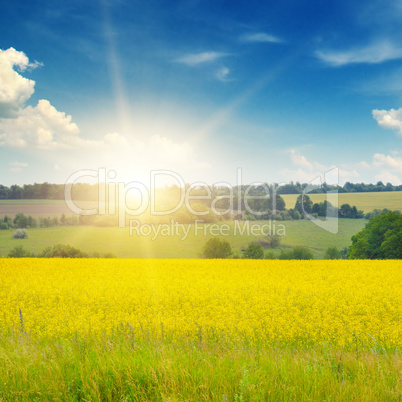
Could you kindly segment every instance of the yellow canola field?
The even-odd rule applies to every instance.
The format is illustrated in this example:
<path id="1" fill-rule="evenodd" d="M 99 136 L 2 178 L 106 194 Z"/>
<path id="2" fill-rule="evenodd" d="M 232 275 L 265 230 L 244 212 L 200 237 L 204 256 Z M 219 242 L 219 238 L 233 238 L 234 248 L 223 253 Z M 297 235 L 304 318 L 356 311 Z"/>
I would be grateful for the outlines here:
<path id="1" fill-rule="evenodd" d="M 7 334 L 13 331 L 25 331 L 35 337 L 66 337 L 75 335 L 106 334 L 121 330 L 130 331 L 136 337 L 161 337 L 223 340 L 227 342 L 275 342 L 298 345 L 323 343 L 339 346 L 370 347 L 374 346 L 397 347 L 401 345 L 402 280 L 401 261 L 294 261 L 220 260 L 187 260 L 61 259 L 0 259 L 0 333 Z"/>

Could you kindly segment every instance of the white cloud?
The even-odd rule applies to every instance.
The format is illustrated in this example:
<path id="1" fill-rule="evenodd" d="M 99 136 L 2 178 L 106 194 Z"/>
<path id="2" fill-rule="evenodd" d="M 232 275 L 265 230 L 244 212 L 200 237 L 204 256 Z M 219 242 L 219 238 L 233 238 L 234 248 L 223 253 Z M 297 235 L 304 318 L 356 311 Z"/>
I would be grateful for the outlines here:
<path id="1" fill-rule="evenodd" d="M 283 41 L 277 37 L 274 36 L 263 32 L 259 32 L 259 33 L 250 34 L 246 34 L 240 37 L 241 42 L 262 43 L 279 43 Z"/>
<path id="2" fill-rule="evenodd" d="M 163 131 L 151 135 L 149 120 L 145 125 L 136 137 L 129 136 L 125 137 L 115 132 L 108 133 L 102 138 L 96 140 L 83 138 L 80 133 L 79 127 L 72 120 L 72 116 L 58 110 L 46 99 L 39 100 L 36 106 L 23 107 L 25 102 L 34 92 L 34 82 L 26 79 L 13 70 L 14 65 L 22 71 L 28 68 L 34 68 L 37 64 L 30 64 L 24 53 L 11 49 L 0 53 L 0 80 L 4 79 L 6 83 L 5 87 L 0 85 L 0 98 L 8 102 L 8 109 L 11 104 L 14 109 L 14 116 L 9 116 L 0 115 L 0 146 L 33 150 L 52 151 L 52 158 L 56 155 L 61 161 L 65 157 L 69 158 L 74 155 L 74 162 L 77 167 L 83 163 L 98 166 L 104 164 L 117 166 L 132 175 L 138 169 L 148 168 L 153 169 L 157 168 L 182 169 L 194 168 L 202 170 L 211 167 L 207 163 L 199 162 L 191 145 L 187 143 L 178 143 L 163 135 Z M 193 64 L 212 61 L 224 55 L 212 52 L 199 55 L 192 60 Z M 8 165 L 13 172 L 19 172 L 28 165 L 17 161 Z M 54 164 L 52 168 L 56 171 L 60 170 L 60 165 Z M 229 73 L 229 69 L 222 71 L 223 78 Z M 0 111 L 5 110 L 3 101 L 3 109 L 0 102 Z M 175 130 L 170 130 L 172 135 L 176 135 Z M 142 141 L 137 139 L 147 137 Z M 71 159 L 67 165 L 71 166 Z M 191 57 L 187 61 L 191 63 Z"/>
<path id="3" fill-rule="evenodd" d="M 358 163 L 358 166 L 361 168 L 365 169 L 369 169 L 370 167 L 370 166 L 366 161 L 362 161 Z"/>
<path id="4" fill-rule="evenodd" d="M 58 110 L 47 100 L 41 99 L 35 107 L 30 106 L 23 108 L 24 104 L 34 92 L 35 81 L 24 78 L 13 69 L 17 67 L 20 71 L 24 71 L 28 68 L 36 68 L 40 63 L 30 63 L 28 57 L 22 52 L 10 48 L 4 51 L 0 49 L 0 146 L 7 146 L 17 148 L 25 148 L 49 150 L 64 149 L 79 149 L 119 147 L 127 146 L 126 141 L 122 136 L 115 133 L 107 134 L 102 141 L 84 139 L 79 135 L 80 131 L 77 125 L 72 122 L 72 117 Z M 14 170 L 20 167 L 14 166 Z"/>
<path id="5" fill-rule="evenodd" d="M 228 79 L 228 76 L 230 72 L 229 68 L 225 67 L 223 67 L 217 72 L 216 77 L 217 79 L 224 82 L 230 81 L 230 79 Z"/>
<path id="6" fill-rule="evenodd" d="M 381 181 L 386 184 L 386 183 L 390 183 L 394 185 L 401 185 L 402 183 L 401 179 L 399 177 L 392 173 L 387 171 L 382 171 L 378 174 L 374 176 L 377 181 Z"/>
<path id="7" fill-rule="evenodd" d="M 332 171 L 334 168 L 338 168 L 339 179 L 339 184 L 357 179 L 361 175 L 354 169 L 346 169 L 332 165 L 324 165 L 317 162 L 308 160 L 307 158 L 294 150 L 290 150 L 291 163 L 298 169 L 287 168 L 282 170 L 282 175 L 286 180 L 299 181 L 308 183 L 320 176 L 322 181 L 327 180 L 331 181 L 329 184 L 338 184 L 338 183 L 332 182 L 335 177 L 332 173 L 328 177 L 328 172 Z M 327 175 L 327 177 L 323 176 Z"/>
<path id="8" fill-rule="evenodd" d="M 386 167 L 391 169 L 397 172 L 401 172 L 402 174 L 402 158 L 400 157 L 393 157 L 389 155 L 387 155 L 376 153 L 378 154 L 374 154 L 373 159 L 373 165 L 377 167 Z"/>
<path id="9" fill-rule="evenodd" d="M 9 165 L 13 167 L 27 167 L 28 165 L 28 163 L 24 163 L 16 161 L 12 162 L 10 162 Z"/>
<path id="10" fill-rule="evenodd" d="M 227 54 L 218 52 L 214 52 L 210 51 L 212 52 L 207 52 L 191 54 L 188 54 L 176 60 L 176 62 L 182 63 L 187 65 L 188 66 L 196 66 L 200 64 L 203 64 L 213 62 L 225 56 Z"/>
<path id="11" fill-rule="evenodd" d="M 306 157 L 298 153 L 294 150 L 291 150 L 290 153 L 291 159 L 293 164 L 302 168 L 306 169 L 311 172 L 319 172 L 319 174 L 323 174 L 326 170 L 327 168 L 323 165 L 316 162 L 312 162 L 308 161 Z"/>
<path id="12" fill-rule="evenodd" d="M 388 110 L 390 111 L 384 110 L 373 110 L 372 113 L 374 119 L 377 120 L 379 126 L 384 127 L 382 128 L 397 130 L 398 134 L 402 136 L 402 108 L 397 110 L 393 109 Z"/>
<path id="13" fill-rule="evenodd" d="M 383 41 L 377 42 L 365 47 L 352 49 L 353 50 L 344 51 L 322 50 L 316 51 L 316 56 L 323 61 L 328 64 L 335 67 L 356 63 L 363 63 L 372 64 L 381 63 L 390 60 L 398 59 L 402 58 L 402 47 L 395 45 L 388 41 Z"/>
<path id="14" fill-rule="evenodd" d="M 10 48 L 6 50 L 0 50 L 0 118 L 5 118 L 15 116 L 20 107 L 21 108 L 34 92 L 35 81 L 23 77 L 13 68 L 17 67 L 21 72 L 29 68 L 34 68 L 41 64 L 39 63 L 29 63 L 28 57 L 22 52 L 18 51 L 13 48 Z"/>
<path id="15" fill-rule="evenodd" d="M 358 166 L 362 168 L 367 172 L 372 174 L 371 178 L 372 176 L 377 181 L 381 181 L 384 183 L 390 182 L 394 185 L 398 185 L 402 184 L 400 177 L 402 173 L 402 157 L 394 156 L 377 153 L 373 155 L 371 163 L 368 163 L 364 161 L 358 163 Z"/>
<path id="16" fill-rule="evenodd" d="M 68 149 L 89 149 L 93 148 L 98 149 L 112 146 L 116 147 L 125 145 L 125 139 L 121 136 L 115 133 L 106 135 L 103 140 L 92 140 L 84 139 L 79 135 L 80 131 L 77 125 L 72 122 L 72 117 L 62 112 L 60 112 L 47 101 L 42 99 L 38 102 L 37 106 L 33 107 L 29 106 L 20 110 L 17 118 L 0 120 L 1 145 L 17 148 L 26 148 L 47 150 Z"/>

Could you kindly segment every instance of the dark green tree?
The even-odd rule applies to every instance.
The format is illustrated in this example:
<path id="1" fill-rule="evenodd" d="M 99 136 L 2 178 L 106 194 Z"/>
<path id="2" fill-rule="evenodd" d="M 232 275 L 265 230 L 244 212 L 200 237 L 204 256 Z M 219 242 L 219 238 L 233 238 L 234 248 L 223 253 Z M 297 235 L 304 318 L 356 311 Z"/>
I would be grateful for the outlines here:
<path id="1" fill-rule="evenodd" d="M 293 249 L 293 259 L 302 260 L 307 260 L 314 259 L 313 253 L 307 248 L 305 247 L 298 246 Z"/>
<path id="2" fill-rule="evenodd" d="M 302 217 L 304 217 L 305 213 L 305 212 L 310 214 L 312 210 L 313 204 L 313 203 L 308 195 L 302 194 L 298 196 L 294 209 L 299 212 Z"/>
<path id="3" fill-rule="evenodd" d="M 388 212 L 379 215 L 370 219 L 363 230 L 352 237 L 352 244 L 349 248 L 348 259 L 402 259 L 402 217 L 400 213 L 396 212 Z"/>
<path id="4" fill-rule="evenodd" d="M 245 259 L 263 259 L 264 257 L 264 251 L 261 245 L 257 243 L 250 243 L 243 253 Z"/>
<path id="5" fill-rule="evenodd" d="M 22 213 L 17 213 L 14 218 L 13 222 L 15 227 L 18 228 L 27 228 L 29 225 L 29 220 L 27 216 Z"/>
<path id="6" fill-rule="evenodd" d="M 341 253 L 337 248 L 333 246 L 334 247 L 328 247 L 325 252 L 324 255 L 324 259 L 342 259 L 342 257 Z"/>

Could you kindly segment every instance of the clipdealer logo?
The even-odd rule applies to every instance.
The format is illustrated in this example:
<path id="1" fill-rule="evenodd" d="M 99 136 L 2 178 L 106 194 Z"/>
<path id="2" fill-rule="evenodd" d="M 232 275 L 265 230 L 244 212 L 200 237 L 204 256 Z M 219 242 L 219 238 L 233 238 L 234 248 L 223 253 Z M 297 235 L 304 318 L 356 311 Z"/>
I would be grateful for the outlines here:
<path id="1" fill-rule="evenodd" d="M 197 217 L 213 214 L 218 217 L 229 214 L 240 214 L 247 213 L 257 218 L 269 214 L 269 210 L 253 210 L 250 205 L 250 200 L 265 200 L 270 199 L 271 211 L 277 211 L 276 204 L 278 189 L 286 183 L 269 185 L 261 182 L 256 182 L 243 186 L 242 181 L 242 168 L 237 168 L 237 182 L 235 186 L 225 182 L 218 182 L 211 186 L 203 182 L 197 182 L 187 185 L 184 180 L 178 173 L 168 170 L 158 170 L 150 172 L 150 178 L 149 187 L 139 181 L 123 182 L 116 182 L 117 173 L 113 170 L 108 171 L 103 167 L 96 170 L 86 169 L 78 171 L 71 175 L 65 183 L 65 203 L 73 214 L 85 216 L 98 215 L 109 215 L 118 216 L 118 225 L 121 229 L 126 227 L 130 217 L 138 217 L 147 212 L 152 216 L 168 216 L 178 211 L 184 206 L 188 212 Z M 337 214 L 338 200 L 338 191 L 331 191 L 326 193 L 327 207 L 327 216 L 323 219 L 318 219 L 305 209 L 305 202 L 306 195 L 328 183 L 335 185 L 339 184 L 339 168 L 334 168 L 324 174 L 323 178 L 318 177 L 313 180 L 303 189 L 302 198 L 302 210 L 305 217 L 324 230 L 334 234 L 338 233 L 338 218 Z M 84 177 L 97 179 L 98 189 L 98 203 L 97 208 L 86 209 L 77 206 L 72 197 L 72 189 L 74 184 Z M 180 199 L 170 210 L 158 210 L 156 204 L 156 181 L 159 176 L 164 176 L 176 182 L 180 192 Z M 192 201 L 204 202 L 210 200 L 210 210 L 200 211 L 194 210 L 191 204 Z M 227 189 L 226 194 L 214 199 L 211 188 L 217 186 Z M 129 194 L 133 194 L 134 191 L 137 196 L 138 204 L 136 208 L 130 207 L 127 201 Z M 207 192 L 203 195 L 191 195 L 192 190 L 200 186 Z M 217 203 L 224 198 L 227 202 L 227 208 L 223 210 L 217 207 Z M 134 227 L 140 227 L 140 220 L 134 220 L 130 225 L 130 230 Z M 253 195 L 252 191 L 257 185 L 263 194 Z M 241 196 L 239 197 L 238 189 L 241 189 Z M 330 209 L 330 205 L 337 208 Z M 163 226 L 160 231 L 164 230 Z"/>

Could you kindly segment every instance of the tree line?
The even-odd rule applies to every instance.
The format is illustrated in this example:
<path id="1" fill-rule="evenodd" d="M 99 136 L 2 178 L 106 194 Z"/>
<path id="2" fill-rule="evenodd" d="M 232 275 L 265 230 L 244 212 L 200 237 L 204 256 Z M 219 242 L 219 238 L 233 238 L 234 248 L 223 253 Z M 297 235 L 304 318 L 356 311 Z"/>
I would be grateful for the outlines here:
<path id="1" fill-rule="evenodd" d="M 0 184 L 0 199 L 38 199 L 63 200 L 65 185 L 45 182 L 43 183 L 25 184 L 21 186 L 15 184 L 8 187 L 4 185 Z M 402 185 L 393 185 L 389 182 L 385 184 L 379 180 L 376 184 L 356 183 L 347 182 L 342 186 L 335 186 L 324 183 L 320 186 L 317 186 L 308 192 L 311 194 L 321 193 L 325 193 L 336 190 L 340 193 L 359 192 L 402 191 Z M 234 196 L 243 198 L 246 190 L 250 196 L 267 194 L 267 187 L 271 193 L 275 187 L 278 194 L 302 194 L 304 189 L 309 185 L 307 183 L 293 182 L 283 185 L 279 185 L 275 183 L 271 185 L 266 184 L 257 186 L 248 186 L 244 185 L 234 187 Z M 91 201 L 97 201 L 99 192 L 99 184 L 79 183 L 75 183 L 72 187 L 72 195 L 74 200 Z M 211 186 L 212 199 L 228 194 L 227 187 Z M 172 186 L 157 190 L 161 196 L 168 195 L 170 196 L 181 189 L 176 186 Z M 191 195 L 202 194 L 206 195 L 204 189 L 200 187 L 193 190 Z"/>
<path id="2" fill-rule="evenodd" d="M 346 182 L 343 186 L 333 185 L 329 185 L 326 183 L 324 183 L 320 186 L 316 186 L 308 193 L 311 194 L 326 193 L 330 191 L 336 191 L 340 193 L 380 192 L 391 191 L 402 191 L 402 185 L 393 185 L 388 182 L 385 185 L 382 181 L 378 181 L 376 184 L 357 183 Z M 278 187 L 278 194 L 302 194 L 304 189 L 309 185 L 307 183 L 293 182 L 289 182 L 291 183 Z"/>

